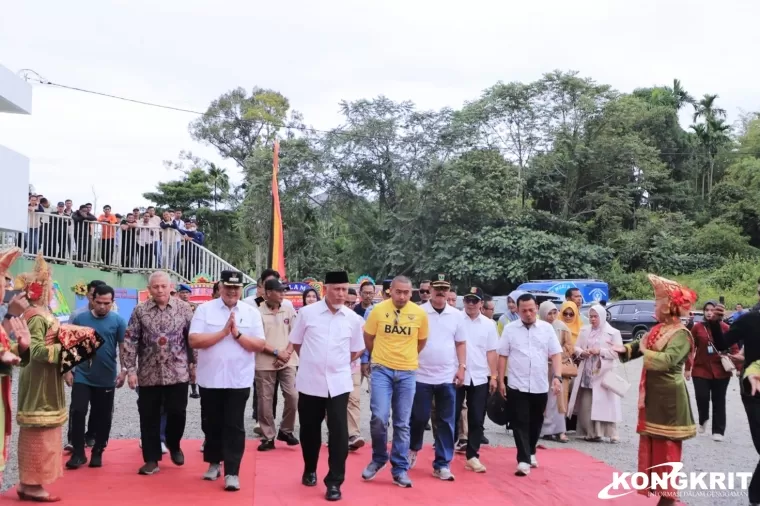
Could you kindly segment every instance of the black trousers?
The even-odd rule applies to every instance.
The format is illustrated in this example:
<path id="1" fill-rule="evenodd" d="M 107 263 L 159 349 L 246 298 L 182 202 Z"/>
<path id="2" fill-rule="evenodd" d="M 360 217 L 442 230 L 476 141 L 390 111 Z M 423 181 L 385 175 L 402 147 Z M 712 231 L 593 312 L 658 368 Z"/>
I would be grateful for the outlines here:
<path id="1" fill-rule="evenodd" d="M 726 392 L 731 378 L 719 379 L 709 379 L 692 377 L 694 387 L 699 419 L 699 424 L 702 425 L 710 419 L 710 403 L 712 400 L 712 434 L 717 434 L 724 435 L 726 427 Z"/>
<path id="2" fill-rule="evenodd" d="M 161 422 L 162 406 L 166 414 L 166 446 L 171 451 L 176 451 L 180 449 L 180 442 L 184 433 L 186 421 L 186 410 L 188 399 L 188 382 L 179 384 L 160 386 L 140 386 L 138 401 L 143 457 L 145 462 L 158 462 L 162 460 L 161 437 Z"/>
<path id="3" fill-rule="evenodd" d="M 753 443 L 758 454 L 760 454 L 760 396 L 741 395 L 741 397 L 747 416 L 751 435 Z M 750 503 L 760 503 L 760 461 L 756 467 L 751 480 L 748 491 L 748 498 Z"/>
<path id="4" fill-rule="evenodd" d="M 304 464 L 304 472 L 316 473 L 322 441 L 321 434 L 322 422 L 327 414 L 328 438 L 328 457 L 329 471 L 323 482 L 328 486 L 332 485 L 339 486 L 344 482 L 345 474 L 345 464 L 348 454 L 348 431 L 347 412 L 349 392 L 335 397 L 318 397 L 299 393 L 298 406 L 301 445 Z"/>
<path id="5" fill-rule="evenodd" d="M 70 408 L 71 418 L 71 441 L 75 454 L 84 455 L 85 451 L 85 424 L 88 408 L 91 404 L 90 417 L 90 429 L 94 432 L 95 440 L 94 452 L 101 452 L 105 449 L 110 433 L 112 423 L 115 388 L 100 388 L 78 383 L 74 383 L 71 394 L 71 404 Z"/>
<path id="6" fill-rule="evenodd" d="M 531 463 L 531 455 L 535 455 L 543 421 L 548 397 L 548 393 L 526 393 L 508 387 L 507 397 L 508 409 L 511 414 L 511 424 L 517 449 L 517 463 Z"/>
<path id="7" fill-rule="evenodd" d="M 202 415 L 202 426 L 205 434 L 204 457 L 205 462 L 215 464 L 224 463 L 224 475 L 239 476 L 240 465 L 245 449 L 245 433 L 244 418 L 245 407 L 250 395 L 250 388 L 236 389 L 216 389 L 199 387 L 201 397 Z"/>
<path id="8" fill-rule="evenodd" d="M 273 412 L 273 419 L 274 417 L 276 420 L 278 392 L 280 383 L 279 384 L 279 379 L 275 379 L 275 384 L 273 398 L 273 404 L 272 408 Z M 258 414 L 257 410 L 258 402 L 258 398 L 255 381 L 254 380 L 253 389 L 253 419 L 258 421 Z"/>
<path id="9" fill-rule="evenodd" d="M 466 397 L 467 403 L 468 441 L 466 449 L 466 457 L 468 460 L 474 457 L 479 458 L 479 451 L 484 430 L 484 422 L 486 411 L 486 405 L 489 393 L 489 382 L 476 386 L 471 384 L 457 389 L 456 394 L 455 429 L 454 431 L 455 437 L 459 432 L 459 422 L 465 399 Z"/>
<path id="10" fill-rule="evenodd" d="M 95 437 L 93 416 L 93 412 L 90 407 L 89 413 L 89 417 L 87 421 L 85 436 L 85 439 L 92 439 Z M 72 405 L 70 404 L 68 425 L 67 436 L 67 442 L 73 445 L 72 438 L 72 422 L 73 418 Z"/>

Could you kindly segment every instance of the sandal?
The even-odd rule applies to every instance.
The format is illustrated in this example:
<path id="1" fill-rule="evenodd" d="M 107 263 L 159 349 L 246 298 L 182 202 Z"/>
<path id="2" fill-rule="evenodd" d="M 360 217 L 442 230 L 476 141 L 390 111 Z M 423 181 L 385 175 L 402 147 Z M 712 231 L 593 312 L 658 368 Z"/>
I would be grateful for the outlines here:
<path id="1" fill-rule="evenodd" d="M 55 496 L 49 494 L 46 496 L 39 496 L 31 495 L 21 491 L 17 490 L 17 494 L 20 500 L 23 501 L 46 503 L 60 502 L 62 498 Z"/>
<path id="2" fill-rule="evenodd" d="M 565 434 L 561 434 L 561 435 L 555 437 L 557 438 L 556 441 L 562 443 L 569 443 L 570 440 L 569 439 Z"/>
<path id="3" fill-rule="evenodd" d="M 599 442 L 603 439 L 600 437 L 583 437 L 584 441 L 589 442 Z"/>

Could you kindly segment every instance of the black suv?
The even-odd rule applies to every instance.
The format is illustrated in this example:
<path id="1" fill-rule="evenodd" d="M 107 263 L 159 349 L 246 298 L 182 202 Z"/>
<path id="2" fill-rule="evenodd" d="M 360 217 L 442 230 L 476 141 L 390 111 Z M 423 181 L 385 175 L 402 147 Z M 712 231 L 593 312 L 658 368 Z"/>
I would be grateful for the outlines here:
<path id="1" fill-rule="evenodd" d="M 629 342 L 640 338 L 654 326 L 658 323 L 655 317 L 655 302 L 650 300 L 626 300 L 608 304 L 606 307 L 609 323 L 620 332 L 624 342 Z"/>

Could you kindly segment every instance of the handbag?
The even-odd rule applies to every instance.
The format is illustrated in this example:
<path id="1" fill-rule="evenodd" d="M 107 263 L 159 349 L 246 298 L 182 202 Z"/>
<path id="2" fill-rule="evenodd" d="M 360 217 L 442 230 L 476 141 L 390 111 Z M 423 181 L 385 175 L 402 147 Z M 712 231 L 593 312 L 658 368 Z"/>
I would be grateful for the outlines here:
<path id="1" fill-rule="evenodd" d="M 577 377 L 578 373 L 578 369 L 576 365 L 572 362 L 568 364 L 563 362 L 561 368 L 561 376 L 564 378 L 572 378 Z"/>
<path id="2" fill-rule="evenodd" d="M 601 384 L 604 387 L 620 397 L 624 397 L 630 387 L 630 383 L 627 379 L 623 378 L 614 372 L 614 370 L 609 370 L 602 379 Z M 627 377 L 627 371 L 625 371 L 625 365 L 623 367 Z"/>
<path id="3" fill-rule="evenodd" d="M 723 367 L 726 372 L 732 372 L 736 370 L 735 364 L 734 364 L 732 360 L 728 355 L 722 354 L 720 356 L 721 363 Z"/>

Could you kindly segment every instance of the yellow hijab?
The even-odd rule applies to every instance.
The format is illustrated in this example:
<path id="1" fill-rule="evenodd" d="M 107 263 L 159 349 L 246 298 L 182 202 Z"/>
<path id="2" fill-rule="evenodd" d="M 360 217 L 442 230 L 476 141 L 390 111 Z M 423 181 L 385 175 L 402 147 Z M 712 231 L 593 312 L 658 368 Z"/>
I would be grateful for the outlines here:
<path id="1" fill-rule="evenodd" d="M 570 301 L 566 301 L 561 306 L 558 317 L 569 329 L 572 337 L 572 343 L 575 345 L 582 326 L 582 321 L 580 317 L 580 311 L 574 302 Z M 566 321 L 563 315 L 565 309 L 571 309 L 574 313 L 574 319 L 570 322 Z"/>

